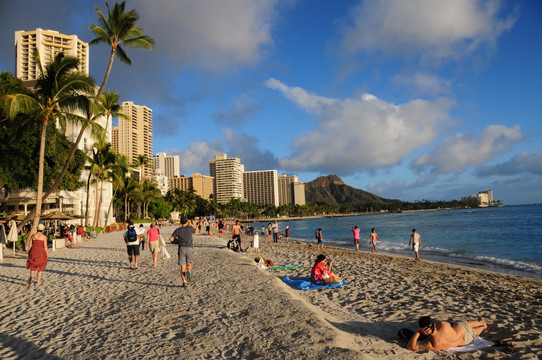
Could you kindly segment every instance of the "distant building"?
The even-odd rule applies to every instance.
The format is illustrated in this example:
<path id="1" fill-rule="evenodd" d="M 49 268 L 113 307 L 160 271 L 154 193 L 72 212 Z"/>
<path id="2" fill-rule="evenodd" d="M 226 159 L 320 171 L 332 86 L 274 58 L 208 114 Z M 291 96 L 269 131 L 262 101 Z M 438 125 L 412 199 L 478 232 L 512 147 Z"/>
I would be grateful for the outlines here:
<path id="1" fill-rule="evenodd" d="M 493 195 L 493 191 L 491 190 L 486 190 L 478 193 L 479 206 L 484 207 L 490 206 L 494 204 Z"/>
<path id="2" fill-rule="evenodd" d="M 202 198 L 208 200 L 213 192 L 213 178 L 209 176 L 202 175 L 198 173 L 194 173 L 189 177 L 182 176 L 169 178 L 169 190 L 172 191 L 176 189 L 183 191 L 187 191 L 191 188 L 193 188 L 195 193 Z"/>
<path id="3" fill-rule="evenodd" d="M 66 35 L 53 30 L 45 30 L 39 28 L 29 31 L 15 31 L 16 70 L 15 75 L 23 81 L 26 86 L 34 86 L 40 75 L 40 66 L 36 61 L 34 54 L 34 49 L 38 49 L 43 67 L 51 62 L 59 52 L 69 56 L 76 57 L 79 61 L 79 71 L 89 75 L 89 47 L 88 43 L 82 41 L 75 35 Z"/>
<path id="4" fill-rule="evenodd" d="M 155 171 L 151 178 L 156 184 L 162 195 L 162 197 L 166 195 L 169 189 L 169 178 L 163 174 L 161 169 L 159 170 L 155 170 Z"/>
<path id="5" fill-rule="evenodd" d="M 119 153 L 119 128 L 114 126 L 112 129 L 111 146 L 113 150 L 117 153 Z"/>
<path id="6" fill-rule="evenodd" d="M 144 174 L 139 175 L 149 179 L 153 173 L 152 167 L 153 153 L 152 151 L 153 143 L 152 110 L 145 106 L 137 105 L 130 101 L 124 101 L 122 104 L 122 113 L 128 116 L 129 120 L 119 118 L 118 135 L 118 153 L 127 156 L 131 164 L 135 163 L 139 155 L 145 155 L 150 164 L 144 167 Z"/>
<path id="7" fill-rule="evenodd" d="M 279 199 L 279 205 L 292 204 L 305 205 L 305 187 L 304 183 L 299 182 L 298 177 L 294 175 L 292 176 L 288 176 L 285 174 L 278 175 Z"/>
<path id="8" fill-rule="evenodd" d="M 243 176 L 244 168 L 239 158 L 228 158 L 226 154 L 215 154 L 213 160 L 209 160 L 209 164 L 210 176 L 214 178 L 213 189 L 217 203 L 227 203 L 233 198 L 242 199 L 243 197 Z"/>
<path id="9" fill-rule="evenodd" d="M 260 205 L 272 205 L 278 207 L 279 205 L 279 194 L 277 170 L 262 170 L 258 171 L 243 172 L 243 188 L 244 196 L 248 202 Z"/>
<path id="10" fill-rule="evenodd" d="M 169 178 L 176 177 L 180 177 L 180 159 L 178 155 L 169 156 L 164 152 L 157 153 L 153 158 L 154 172 L 161 171 L 161 173 Z"/>

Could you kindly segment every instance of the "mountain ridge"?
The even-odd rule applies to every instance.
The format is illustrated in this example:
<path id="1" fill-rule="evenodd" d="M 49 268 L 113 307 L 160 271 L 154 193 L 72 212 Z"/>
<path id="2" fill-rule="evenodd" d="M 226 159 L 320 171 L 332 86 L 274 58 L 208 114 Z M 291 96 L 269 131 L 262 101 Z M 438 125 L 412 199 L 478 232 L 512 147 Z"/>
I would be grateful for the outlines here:
<path id="1" fill-rule="evenodd" d="M 305 193 L 306 203 L 324 203 L 332 205 L 354 204 L 365 203 L 387 203 L 393 200 L 382 198 L 369 192 L 346 185 L 337 175 L 331 174 L 326 176 L 321 176 L 312 181 L 305 183 Z"/>

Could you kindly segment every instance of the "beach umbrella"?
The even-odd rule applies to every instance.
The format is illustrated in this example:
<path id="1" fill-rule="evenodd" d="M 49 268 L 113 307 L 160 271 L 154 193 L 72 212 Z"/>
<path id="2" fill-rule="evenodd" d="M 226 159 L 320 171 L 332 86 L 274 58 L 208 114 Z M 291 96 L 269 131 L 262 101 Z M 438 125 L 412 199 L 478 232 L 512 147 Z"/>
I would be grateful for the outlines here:
<path id="1" fill-rule="evenodd" d="M 12 242 L 13 244 L 13 256 L 15 256 L 15 243 L 17 242 L 18 238 L 18 234 L 17 225 L 15 220 L 10 220 L 10 230 L 9 232 L 6 240 Z"/>
<path id="2" fill-rule="evenodd" d="M 45 215 L 41 217 L 42 219 L 51 220 L 70 220 L 75 219 L 75 218 L 68 214 L 63 213 L 56 211 L 57 212 L 50 213 Z"/>

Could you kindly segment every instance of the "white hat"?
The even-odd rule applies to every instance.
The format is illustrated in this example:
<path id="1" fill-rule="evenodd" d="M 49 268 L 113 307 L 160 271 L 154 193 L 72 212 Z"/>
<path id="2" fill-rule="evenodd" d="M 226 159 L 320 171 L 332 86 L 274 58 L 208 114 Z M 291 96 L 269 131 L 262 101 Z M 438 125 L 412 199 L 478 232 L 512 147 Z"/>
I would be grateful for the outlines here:
<path id="1" fill-rule="evenodd" d="M 38 225 L 37 230 L 39 231 L 43 231 L 45 229 L 45 225 L 41 223 L 39 224 Z"/>

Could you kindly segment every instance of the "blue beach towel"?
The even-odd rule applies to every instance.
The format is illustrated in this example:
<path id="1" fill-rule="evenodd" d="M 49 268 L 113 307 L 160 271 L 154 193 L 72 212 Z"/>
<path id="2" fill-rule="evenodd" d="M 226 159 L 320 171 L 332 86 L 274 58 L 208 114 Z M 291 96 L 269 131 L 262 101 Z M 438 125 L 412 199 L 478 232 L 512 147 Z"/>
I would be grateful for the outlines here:
<path id="1" fill-rule="evenodd" d="M 343 285 L 347 285 L 346 279 L 339 283 L 326 285 L 317 285 L 311 282 L 309 277 L 302 279 L 291 279 L 287 276 L 282 280 L 287 284 L 301 290 L 312 290 L 317 289 L 334 288 L 339 287 Z"/>

